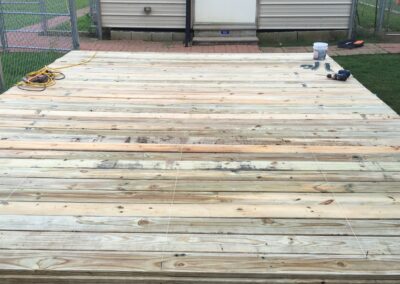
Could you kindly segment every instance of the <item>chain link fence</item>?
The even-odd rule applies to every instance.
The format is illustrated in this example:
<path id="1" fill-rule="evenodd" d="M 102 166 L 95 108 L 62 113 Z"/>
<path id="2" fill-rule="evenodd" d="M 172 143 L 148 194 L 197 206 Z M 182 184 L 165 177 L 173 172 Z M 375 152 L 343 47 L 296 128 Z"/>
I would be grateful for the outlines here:
<path id="1" fill-rule="evenodd" d="M 78 49 L 80 44 L 79 37 L 79 33 L 86 35 L 92 34 L 99 35 L 101 30 L 101 26 L 98 22 L 99 11 L 98 0 L 0 0 L 0 93 L 11 87 L 22 79 L 24 75 L 30 72 L 41 68 L 50 63 L 67 52 L 74 49 Z"/>
<path id="2" fill-rule="evenodd" d="M 101 18 L 101 13 L 100 0 L 90 0 L 90 11 L 91 29 L 91 34 L 95 36 L 99 39 L 102 39 L 103 37 L 102 25 Z"/>
<path id="3" fill-rule="evenodd" d="M 372 34 L 377 33 L 396 34 L 400 34 L 400 0 L 358 0 L 356 15 L 356 29 L 359 34 Z"/>

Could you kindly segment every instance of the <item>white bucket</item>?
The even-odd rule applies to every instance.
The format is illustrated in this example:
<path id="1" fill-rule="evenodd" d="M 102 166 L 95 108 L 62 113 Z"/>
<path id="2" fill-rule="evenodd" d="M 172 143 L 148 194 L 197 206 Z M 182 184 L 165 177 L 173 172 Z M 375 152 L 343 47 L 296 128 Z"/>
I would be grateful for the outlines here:
<path id="1" fill-rule="evenodd" d="M 313 47 L 314 49 L 314 60 L 325 60 L 326 58 L 327 53 L 328 49 L 328 43 L 320 42 L 315 42 Z"/>

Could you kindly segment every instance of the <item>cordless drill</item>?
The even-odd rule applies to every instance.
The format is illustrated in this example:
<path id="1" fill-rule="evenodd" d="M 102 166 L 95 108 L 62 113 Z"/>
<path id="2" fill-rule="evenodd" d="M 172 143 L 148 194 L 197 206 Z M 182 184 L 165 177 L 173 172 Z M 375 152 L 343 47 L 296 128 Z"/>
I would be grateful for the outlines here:
<path id="1" fill-rule="evenodd" d="M 334 80 L 341 81 L 347 81 L 347 79 L 351 76 L 351 72 L 348 70 L 339 70 L 338 73 L 330 74 L 327 75 L 327 78 Z"/>

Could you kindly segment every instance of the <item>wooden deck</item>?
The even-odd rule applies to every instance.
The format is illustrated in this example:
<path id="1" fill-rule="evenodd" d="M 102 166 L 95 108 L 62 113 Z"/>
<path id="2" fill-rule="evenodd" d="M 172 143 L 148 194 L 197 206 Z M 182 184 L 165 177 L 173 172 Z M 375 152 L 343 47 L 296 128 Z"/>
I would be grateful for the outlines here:
<path id="1" fill-rule="evenodd" d="M 261 54 L 230 55 L 126 53 L 100 52 L 89 64 L 64 70 L 67 78 L 44 92 L 27 92 L 13 88 L 0 98 L 0 283 L 71 283 L 94 284 L 145 283 L 400 283 L 400 117 L 353 78 L 346 83 L 326 80 L 324 65 L 318 71 L 304 70 L 299 65 L 313 63 L 309 54 Z M 92 52 L 72 52 L 53 63 L 54 67 L 78 62 L 91 56 Z M 328 59 L 334 69 L 340 69 L 336 63 Z"/>

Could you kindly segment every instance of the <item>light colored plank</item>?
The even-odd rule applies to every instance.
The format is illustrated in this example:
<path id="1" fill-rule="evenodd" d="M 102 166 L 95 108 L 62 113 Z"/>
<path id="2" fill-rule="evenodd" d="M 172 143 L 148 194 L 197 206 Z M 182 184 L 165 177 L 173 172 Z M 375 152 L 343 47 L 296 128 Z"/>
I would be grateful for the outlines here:
<path id="1" fill-rule="evenodd" d="M 375 172 L 339 171 L 331 171 L 323 173 L 319 171 L 231 171 L 209 170 L 204 171 L 192 170 L 181 170 L 179 173 L 179 180 L 204 181 L 310 181 L 324 183 L 328 180 L 330 182 L 396 182 L 400 181 L 400 172 L 385 172 L 379 171 Z M 29 178 L 42 178 L 95 179 L 146 180 L 176 180 L 177 175 L 177 171 L 173 170 L 140 170 L 118 169 L 92 169 L 60 168 L 17 168 L 13 169 L 7 168 L 0 172 L 0 177 Z"/>
<path id="2" fill-rule="evenodd" d="M 192 253 L 175 255 L 170 253 L 146 253 L 116 252 L 90 252 L 50 251 L 16 250 L 12 252 L 4 251 L 0 252 L 0 269 L 15 270 L 23 272 L 35 270 L 42 270 L 48 273 L 55 272 L 66 273 L 77 270 L 81 272 L 86 271 L 92 271 L 94 275 L 102 273 L 117 274 L 124 273 L 137 274 L 137 272 L 154 273 L 160 272 L 173 274 L 184 273 L 194 276 L 210 276 L 216 273 L 221 277 L 241 277 L 245 276 L 266 279 L 273 277 L 297 278 L 306 275 L 310 277 L 321 276 L 325 278 L 336 277 L 366 279 L 395 278 L 399 276 L 399 256 L 372 256 L 368 258 L 358 256 L 318 255 L 259 255 L 227 254 L 223 255 L 215 254 L 196 254 Z M 123 264 L 116 267 L 115 263 Z"/>
<path id="3" fill-rule="evenodd" d="M 396 145 L 390 146 L 299 146 L 293 145 L 289 147 L 285 145 L 201 145 L 153 144 L 141 144 L 119 143 L 89 143 L 69 142 L 59 143 L 45 142 L 13 141 L 2 140 L 0 143 L 0 149 L 43 150 L 51 149 L 56 150 L 104 151 L 147 152 L 183 152 L 188 153 L 192 152 L 201 153 L 311 153 L 352 153 L 356 154 L 389 153 L 400 153 L 400 146 Z"/>
<path id="4" fill-rule="evenodd" d="M 256 205 L 240 204 L 140 204 L 110 203 L 79 203 L 57 202 L 3 202 L 0 206 L 0 215 L 12 215 L 19 214 L 23 215 L 64 216 L 68 215 L 103 216 L 121 216 L 166 217 L 170 216 L 177 217 L 191 217 L 195 218 L 210 217 L 233 218 L 318 218 L 335 219 L 339 218 L 364 219 L 393 219 L 400 218 L 400 206 L 398 202 L 391 202 L 371 204 L 355 203 L 346 204 L 340 207 L 337 203 L 331 201 L 333 197 L 327 197 L 323 203 L 305 204 L 292 204 L 287 208 L 281 204 Z"/>
<path id="5" fill-rule="evenodd" d="M 132 217 L 66 216 L 1 215 L 0 230 L 7 231 L 42 231 L 65 232 L 100 232 L 127 233 L 165 233 L 168 229 L 169 233 L 204 234 L 224 234 L 233 235 L 237 234 L 248 235 L 325 235 L 332 236 L 353 235 L 348 223 L 358 236 L 395 236 L 400 237 L 400 219 L 373 220 L 369 219 L 363 220 L 325 219 L 298 219 L 260 218 L 192 218 Z"/>
<path id="6" fill-rule="evenodd" d="M 382 182 L 345 182 L 328 182 L 324 181 L 320 182 L 288 180 L 280 181 L 274 181 L 252 180 L 248 181 L 240 180 L 230 181 L 216 180 L 212 181 L 198 180 L 195 182 L 180 178 L 176 185 L 174 180 L 142 180 L 138 179 L 134 180 L 108 179 L 68 179 L 60 177 L 56 179 L 48 178 L 30 178 L 26 177 L 22 180 L 11 177 L 2 177 L 0 180 L 0 188 L 13 190 L 18 189 L 31 190 L 40 192 L 43 190 L 67 190 L 71 191 L 88 190 L 120 191 L 127 192 L 134 191 L 138 192 L 143 191 L 151 193 L 155 191 L 162 192 L 174 191 L 179 192 L 200 192 L 204 191 L 213 192 L 278 192 L 319 193 L 400 193 L 400 181 L 392 182 L 388 181 Z"/>
<path id="7" fill-rule="evenodd" d="M 400 255 L 400 237 L 370 237 L 360 236 L 356 239 L 352 236 L 288 236 L 276 235 L 272 236 L 256 235 L 241 235 L 175 234 L 171 233 L 167 234 L 116 233 L 54 232 L 35 232 L 1 231 L 0 236 L 0 251 L 5 249 L 20 250 L 28 247 L 34 250 L 61 250 L 81 251 L 85 250 L 94 251 L 106 251 L 143 252 L 147 251 L 185 253 L 190 252 L 225 253 L 290 254 L 323 254 L 346 255 L 363 255 L 363 251 L 358 247 L 358 241 L 363 246 L 368 248 L 369 256 L 391 254 Z M 336 251 L 331 251 L 334 246 Z"/>

